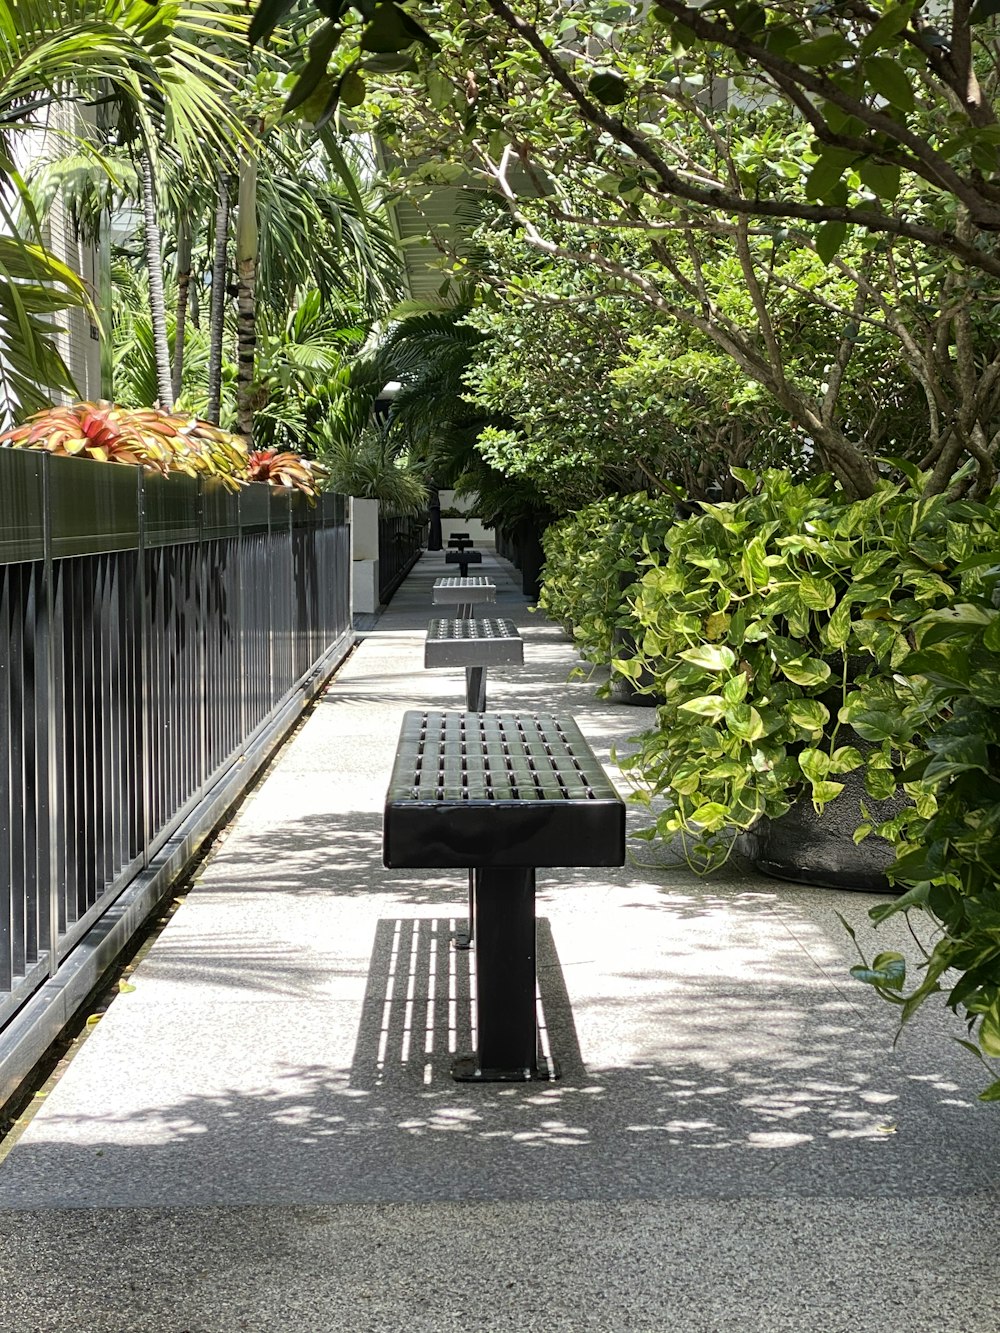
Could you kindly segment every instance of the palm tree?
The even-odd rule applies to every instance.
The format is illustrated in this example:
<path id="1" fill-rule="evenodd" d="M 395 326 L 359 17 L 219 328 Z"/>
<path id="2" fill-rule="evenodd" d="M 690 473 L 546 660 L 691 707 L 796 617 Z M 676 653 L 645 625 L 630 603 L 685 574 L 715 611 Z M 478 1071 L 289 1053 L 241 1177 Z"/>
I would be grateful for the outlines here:
<path id="1" fill-rule="evenodd" d="M 115 401 L 126 407 L 148 407 L 157 397 L 156 358 L 149 301 L 148 276 L 144 266 L 136 265 L 131 257 L 119 255 L 112 260 L 113 308 L 110 341 L 113 363 L 112 381 Z M 182 377 L 175 395 L 175 404 L 200 417 L 206 417 L 206 392 L 209 343 L 208 330 L 188 326 Z M 176 318 L 168 309 L 167 330 L 176 345 Z"/>
<path id="2" fill-rule="evenodd" d="M 240 157 L 236 248 L 238 323 L 238 429 L 252 445 L 256 373 L 258 302 L 262 302 L 279 318 L 295 305 L 302 291 L 314 286 L 323 301 L 337 303 L 350 292 L 372 316 L 386 309 L 398 291 L 399 261 L 385 223 L 376 217 L 362 195 L 358 165 L 347 160 L 327 135 L 318 147 L 297 126 L 282 119 L 269 127 L 265 115 L 257 120 L 257 154 L 245 152 Z"/>
<path id="3" fill-rule="evenodd" d="M 237 388 L 237 428 L 246 440 L 248 448 L 253 449 L 254 405 L 252 396 L 255 376 L 256 342 L 256 289 L 259 236 L 257 203 L 258 160 L 254 150 L 242 153 L 239 164 L 236 238 L 238 361 Z"/>
<path id="4" fill-rule="evenodd" d="M 477 514 L 488 524 L 511 532 L 543 526 L 554 517 L 531 481 L 504 475 L 487 463 L 475 445 L 485 426 L 507 423 L 468 402 L 465 375 L 488 338 L 464 320 L 470 309 L 468 293 L 459 293 L 455 305 L 431 309 L 416 303 L 385 333 L 374 353 L 353 363 L 333 404 L 326 427 L 328 442 L 322 457 L 334 475 L 349 477 L 354 466 L 354 484 L 372 484 L 378 462 L 384 465 L 389 490 L 396 483 L 389 467 L 413 471 L 422 476 L 433 501 L 439 487 L 448 487 L 474 499 Z M 393 380 L 399 384 L 377 450 L 371 438 L 375 404 L 384 386 Z"/>
<path id="5" fill-rule="evenodd" d="M 223 3 L 189 3 L 163 10 L 118 0 L 65 0 L 57 9 L 45 0 L 0 0 L 0 226 L 11 234 L 0 238 L 0 393 L 8 412 L 17 406 L 28 411 L 49 401 L 50 392 L 72 390 L 71 378 L 56 348 L 52 317 L 70 306 L 89 303 L 82 280 L 43 247 L 41 222 L 16 162 L 30 152 L 32 137 L 46 126 L 50 106 L 98 96 L 114 109 L 119 141 L 139 144 L 150 161 L 150 186 L 157 148 L 169 121 L 170 137 L 188 164 L 207 161 L 231 138 L 234 124 L 222 97 L 228 71 L 227 62 L 207 60 L 201 49 L 212 33 L 236 33 L 246 22 Z M 102 161 L 98 148 L 91 144 L 88 155 L 93 163 Z"/>
<path id="6" fill-rule="evenodd" d="M 214 213 L 214 234 L 210 294 L 210 336 L 206 416 L 209 421 L 217 425 L 221 417 L 223 341 L 227 295 L 230 194 L 228 169 L 220 167 L 216 175 L 216 201 Z"/>
<path id="7" fill-rule="evenodd" d="M 388 428 L 398 450 L 405 450 L 421 460 L 428 474 L 447 486 L 470 466 L 476 438 L 489 419 L 464 400 L 464 375 L 486 336 L 463 321 L 470 307 L 462 301 L 452 307 L 437 309 L 418 308 L 394 324 L 383 337 L 374 353 L 353 365 L 338 405 L 340 436 L 350 439 L 369 420 L 379 394 L 387 383 L 395 381 L 400 387 L 391 404 Z"/>
<path id="8" fill-rule="evenodd" d="M 189 307 L 192 270 L 192 232 L 190 216 L 186 208 L 178 218 L 177 250 L 176 255 L 177 293 L 175 312 L 175 327 L 171 384 L 172 395 L 175 402 L 181 393 L 183 374 L 187 316 Z"/>
<path id="9" fill-rule="evenodd" d="M 340 303 L 325 301 L 316 287 L 304 293 L 293 310 L 282 318 L 263 304 L 258 312 L 254 437 L 257 447 L 292 450 L 309 455 L 320 449 L 330 402 L 340 393 L 350 371 L 352 361 L 367 338 L 369 330 L 359 303 L 348 299 Z"/>
<path id="10" fill-rule="evenodd" d="M 157 397 L 159 406 L 170 412 L 173 406 L 172 370 L 170 360 L 167 327 L 161 240 L 153 166 L 149 155 L 142 154 L 142 192 L 145 242 L 149 280 L 150 309 L 155 351 L 157 378 Z"/>
<path id="11" fill-rule="evenodd" d="M 223 341 L 229 297 L 230 199 L 234 176 L 240 183 L 237 247 L 240 427 L 249 437 L 256 400 L 255 373 L 258 304 L 268 311 L 268 326 L 279 327 L 313 287 L 329 309 L 351 306 L 349 324 L 357 322 L 356 301 L 368 309 L 368 322 L 396 298 L 399 263 L 385 225 L 375 219 L 362 194 L 360 166 L 347 158 L 330 129 L 317 137 L 280 116 L 282 94 L 276 73 L 258 70 L 251 80 L 231 67 L 209 89 L 211 107 L 241 108 L 259 101 L 267 108 L 271 75 L 270 113 L 245 116 L 261 132 L 215 132 L 211 177 L 216 183 L 206 412 L 213 421 L 222 416 Z M 188 39 L 198 13 L 208 14 L 206 45 L 218 38 L 213 6 L 186 6 L 169 20 L 179 33 L 168 91 L 184 88 L 183 114 L 178 117 L 165 95 L 167 82 L 137 110 L 118 88 L 109 100 L 110 132 L 88 143 L 73 143 L 60 188 L 79 218 L 99 219 L 112 202 L 142 199 L 150 320 L 129 316 L 137 335 L 135 354 L 118 356 L 131 393 L 140 385 L 155 385 L 150 397 L 168 406 L 183 389 L 192 396 L 184 366 L 189 293 L 198 291 L 190 276 L 201 260 L 196 230 L 208 213 L 204 154 L 192 160 L 183 155 L 199 152 L 186 128 L 192 120 L 199 95 L 197 60 Z M 173 249 L 177 279 L 172 364 L 163 260 Z M 156 380 L 141 366 L 149 348 Z M 49 184 L 59 179 L 59 164 L 51 164 Z"/>

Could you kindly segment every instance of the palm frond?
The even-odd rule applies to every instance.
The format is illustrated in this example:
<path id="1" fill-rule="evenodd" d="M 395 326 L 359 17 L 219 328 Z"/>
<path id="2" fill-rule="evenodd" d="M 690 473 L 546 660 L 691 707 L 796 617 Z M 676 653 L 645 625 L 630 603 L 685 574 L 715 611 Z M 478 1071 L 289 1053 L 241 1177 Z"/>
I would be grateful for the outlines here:
<path id="1" fill-rule="evenodd" d="M 47 0 L 0 0 L 0 223 L 10 235 L 0 247 L 0 403 L 23 410 L 45 405 L 51 393 L 73 389 L 56 345 L 52 317 L 88 300 L 82 281 L 43 248 L 38 209 L 15 163 L 16 148 L 26 148 L 37 134 L 40 116 L 51 106 L 99 96 L 121 112 L 121 141 L 133 135 L 154 152 L 163 134 L 171 138 L 186 162 L 207 164 L 245 135 L 228 106 L 233 50 L 245 47 L 247 18 L 238 0 L 150 5 L 124 0 L 64 0 L 56 7 Z M 92 166 L 101 159 L 89 137 L 67 135 L 80 160 L 74 165 L 80 194 L 94 191 L 86 158 Z M 60 188 L 71 188 L 65 175 Z"/>
<path id="2" fill-rule="evenodd" d="M 400 515 L 415 515 L 426 506 L 428 491 L 419 471 L 407 459 L 396 456 L 387 448 L 385 439 L 377 430 L 368 429 L 352 442 L 338 441 L 321 450 L 319 456 L 327 472 L 327 489 L 350 495 L 378 499 L 385 510 Z"/>

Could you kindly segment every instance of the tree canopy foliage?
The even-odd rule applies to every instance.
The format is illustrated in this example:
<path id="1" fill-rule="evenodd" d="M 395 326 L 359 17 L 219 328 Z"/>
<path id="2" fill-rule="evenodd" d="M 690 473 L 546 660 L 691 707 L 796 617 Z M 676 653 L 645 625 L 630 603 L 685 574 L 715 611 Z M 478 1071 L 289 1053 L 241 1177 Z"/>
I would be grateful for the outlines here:
<path id="1" fill-rule="evenodd" d="M 352 101 L 351 116 L 391 143 L 412 168 L 400 189 L 463 179 L 505 201 L 517 239 L 559 271 L 543 301 L 562 301 L 568 272 L 606 297 L 646 307 L 657 329 L 684 326 L 692 343 L 732 362 L 738 380 L 755 384 L 851 494 L 868 495 L 877 483 L 881 454 L 906 454 L 929 474 L 927 488 L 989 490 L 995 479 L 997 351 L 992 303 L 983 299 L 1000 267 L 993 236 L 997 226 L 996 23 L 988 8 L 953 5 L 946 15 L 917 4 L 634 6 L 621 1 L 561 9 L 480 0 L 459 6 L 326 6 L 325 55 L 315 38 L 291 100 L 328 86 L 328 112 Z M 523 303 L 522 273 L 540 303 L 538 267 L 523 259 L 512 275 L 487 275 L 494 289 Z"/>

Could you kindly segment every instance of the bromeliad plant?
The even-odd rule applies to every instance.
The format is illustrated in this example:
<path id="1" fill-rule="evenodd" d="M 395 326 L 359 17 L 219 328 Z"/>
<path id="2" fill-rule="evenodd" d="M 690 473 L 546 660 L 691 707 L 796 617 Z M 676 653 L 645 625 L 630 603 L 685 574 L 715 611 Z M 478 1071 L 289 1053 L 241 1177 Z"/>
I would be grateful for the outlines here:
<path id="1" fill-rule="evenodd" d="M 919 496 L 921 477 L 912 469 L 908 487 L 882 482 L 870 498 L 853 502 L 826 477 L 799 484 L 785 471 L 735 472 L 749 494 L 733 504 L 700 504 L 700 513 L 671 527 L 664 543 L 647 543 L 646 570 L 632 597 L 636 654 L 616 660 L 614 669 L 664 697 L 655 728 L 642 736 L 626 764 L 642 801 L 665 796 L 669 803 L 644 836 L 682 837 L 705 867 L 720 863 L 728 853 L 730 830 L 749 828 L 760 816 L 779 817 L 803 794 L 819 809 L 842 795 L 844 774 L 861 771 L 868 796 L 885 800 L 901 787 L 914 803 L 874 828 L 859 803 L 856 839 L 873 832 L 894 840 L 904 836 L 909 825 L 933 814 L 933 795 L 920 773 L 906 767 L 941 723 L 946 705 L 923 675 L 895 678 L 915 647 L 916 628 L 930 615 L 953 616 L 956 608 L 983 595 L 983 554 L 998 549 L 1000 499 L 984 504 Z"/>
<path id="2" fill-rule="evenodd" d="M 292 451 L 267 449 L 250 452 L 247 462 L 247 478 L 252 481 L 267 481 L 273 486 L 284 489 L 301 491 L 312 499 L 316 496 L 318 484 L 325 475 L 325 469 L 312 460 L 306 459 Z"/>
<path id="3" fill-rule="evenodd" d="M 24 424 L 0 435 L 0 446 L 42 450 L 60 456 L 77 456 L 97 461 L 139 465 L 165 475 L 172 472 L 217 477 L 234 489 L 247 481 L 266 480 L 281 487 L 299 489 L 313 498 L 321 472 L 314 463 L 290 452 L 265 451 L 250 456 L 243 438 L 193 416 L 150 408 L 131 409 L 104 402 L 81 402 L 73 405 L 48 409 L 31 416 Z"/>

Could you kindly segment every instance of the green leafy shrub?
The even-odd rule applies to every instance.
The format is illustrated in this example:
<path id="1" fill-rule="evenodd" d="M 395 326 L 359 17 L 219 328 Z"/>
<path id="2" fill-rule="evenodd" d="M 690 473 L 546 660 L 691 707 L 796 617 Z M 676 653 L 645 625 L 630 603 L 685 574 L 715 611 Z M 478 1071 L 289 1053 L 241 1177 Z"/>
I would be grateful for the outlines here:
<path id="1" fill-rule="evenodd" d="M 674 498 L 650 498 L 644 491 L 633 495 L 613 496 L 590 505 L 547 528 L 542 540 L 546 559 L 539 603 L 553 618 L 570 627 L 584 660 L 607 666 L 614 656 L 616 628 L 627 631 L 632 627 L 631 613 L 626 594 L 639 576 L 644 542 L 660 542 L 676 518 Z"/>
<path id="2" fill-rule="evenodd" d="M 871 909 L 875 923 L 901 912 L 922 914 L 932 921 L 935 937 L 908 991 L 907 960 L 897 952 L 884 952 L 852 969 L 853 976 L 875 988 L 888 1001 L 899 1006 L 902 1024 L 933 995 L 944 993 L 948 1007 L 965 1016 L 971 1040 L 964 1043 L 990 1069 L 992 1081 L 980 1095 L 985 1100 L 1000 1101 L 1000 1080 L 987 1062 L 1000 1057 L 1000 693 L 1000 614 L 994 605 L 1000 575 L 997 548 L 985 558 L 984 582 L 972 600 L 920 618 L 912 629 L 917 649 L 902 660 L 894 680 L 901 695 L 929 688 L 928 703 L 939 719 L 908 768 L 907 776 L 920 782 L 934 802 L 929 817 L 909 823 L 898 840 L 896 861 L 889 873 L 910 889 L 894 902 Z M 858 714 L 862 726 L 868 714 Z"/>
<path id="3" fill-rule="evenodd" d="M 389 438 L 375 427 L 364 429 L 355 439 L 327 440 L 318 446 L 319 456 L 326 472 L 328 489 L 354 496 L 377 499 L 385 512 L 402 516 L 416 516 L 427 503 L 428 491 L 419 469 L 407 457 L 396 452 Z"/>
<path id="4" fill-rule="evenodd" d="M 954 616 L 956 606 L 985 595 L 982 555 L 998 549 L 998 498 L 987 504 L 919 497 L 908 488 L 882 482 L 873 497 L 853 502 L 826 477 L 798 484 L 785 471 L 737 472 L 749 495 L 732 504 L 700 504 L 700 514 L 672 526 L 659 548 L 650 543 L 646 571 L 631 596 L 637 644 L 635 657 L 616 659 L 614 667 L 664 697 L 655 728 L 643 735 L 627 765 L 642 800 L 665 795 L 669 802 L 645 836 L 688 837 L 695 857 L 710 867 L 727 854 L 729 830 L 749 828 L 760 816 L 780 817 L 800 795 L 809 795 L 817 809 L 841 796 L 844 775 L 860 769 L 869 796 L 885 800 L 901 787 L 915 804 L 873 830 L 862 806 L 857 813 L 858 839 L 873 831 L 894 841 L 905 837 L 908 826 L 931 815 L 935 803 L 921 772 L 906 768 L 939 726 L 948 706 L 924 675 L 896 676 L 915 646 L 916 627 L 929 615 Z"/>
<path id="5" fill-rule="evenodd" d="M 982 1098 L 1000 1101 L 1000 1082 L 988 1062 L 1000 1057 L 1000 548 L 1000 490 L 983 503 L 919 497 L 924 478 L 913 475 L 907 488 L 883 483 L 872 498 L 852 503 L 825 478 L 796 486 L 784 471 L 740 475 L 750 494 L 735 504 L 701 506 L 701 514 L 673 525 L 661 550 L 650 546 L 646 573 L 631 595 L 640 651 L 616 666 L 626 674 L 650 673 L 651 688 L 667 699 L 627 764 L 643 800 L 666 796 L 666 808 L 644 836 L 691 837 L 693 850 L 708 867 L 726 855 L 728 829 L 749 827 L 760 815 L 779 816 L 799 795 L 809 794 L 818 809 L 842 796 L 844 774 L 858 769 L 872 798 L 886 798 L 901 788 L 913 801 L 900 814 L 873 828 L 862 801 L 857 812 L 856 841 L 876 832 L 892 841 L 897 858 L 887 873 L 907 892 L 870 912 L 875 923 L 902 912 L 922 914 L 931 923 L 931 940 L 912 979 L 903 954 L 887 950 L 851 972 L 900 1009 L 902 1023 L 937 993 L 968 1022 L 968 1047 L 992 1073 Z"/>

